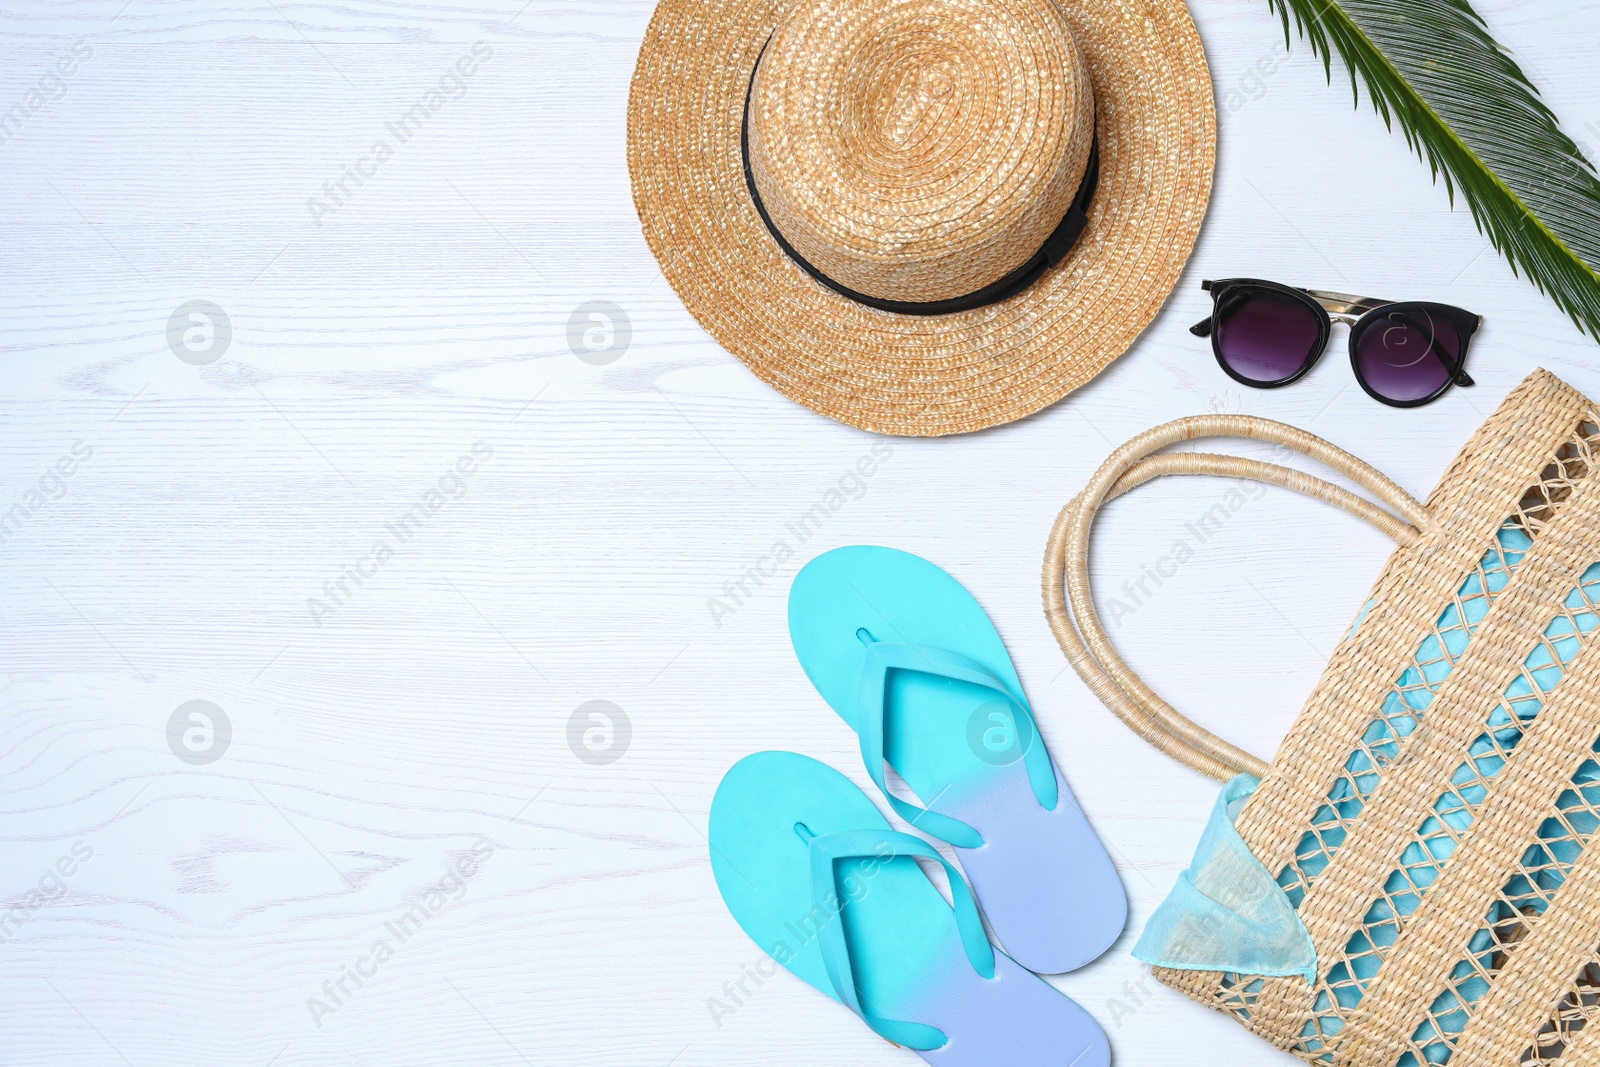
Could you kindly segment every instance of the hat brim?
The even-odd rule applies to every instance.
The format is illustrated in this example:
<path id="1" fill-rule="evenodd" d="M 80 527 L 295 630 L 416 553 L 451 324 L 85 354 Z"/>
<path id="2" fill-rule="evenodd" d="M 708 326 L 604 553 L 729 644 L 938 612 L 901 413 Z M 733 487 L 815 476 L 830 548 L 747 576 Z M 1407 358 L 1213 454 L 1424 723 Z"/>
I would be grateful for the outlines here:
<path id="1" fill-rule="evenodd" d="M 740 147 L 742 112 L 752 67 L 777 22 L 780 4 L 770 0 L 660 0 L 646 34 L 632 82 L 628 120 L 628 154 L 634 199 L 648 245 L 686 308 L 710 335 L 782 394 L 837 421 L 886 434 L 927 436 L 967 432 L 1016 420 L 1044 408 L 1090 380 L 1124 352 L 1153 319 L 1179 278 L 1205 215 L 1214 169 L 1216 125 L 1212 87 L 1201 41 L 1183 0 L 1060 0 L 1093 79 L 1101 171 L 1087 226 L 1068 257 L 1025 291 L 999 304 L 943 316 L 899 315 L 866 307 L 820 285 L 784 255 L 760 218 L 745 188 Z"/>

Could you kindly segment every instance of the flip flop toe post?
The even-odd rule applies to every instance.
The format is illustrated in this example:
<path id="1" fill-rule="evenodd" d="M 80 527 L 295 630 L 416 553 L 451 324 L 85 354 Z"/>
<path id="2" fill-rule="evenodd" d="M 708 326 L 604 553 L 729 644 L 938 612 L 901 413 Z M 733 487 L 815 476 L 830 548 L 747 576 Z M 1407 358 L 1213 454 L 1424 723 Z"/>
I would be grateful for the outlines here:
<path id="1" fill-rule="evenodd" d="M 709 832 L 713 873 L 728 908 L 741 927 L 777 963 L 846 1006 L 883 1038 L 917 1052 L 926 1062 L 953 1067 L 1063 1067 L 1106 1067 L 1111 1057 L 1104 1033 L 1083 1009 L 988 943 L 970 888 L 925 840 L 893 831 L 870 800 L 844 776 L 815 760 L 787 752 L 762 752 L 745 758 L 728 771 L 713 800 Z M 945 867 L 953 901 L 947 903 L 917 860 Z"/>

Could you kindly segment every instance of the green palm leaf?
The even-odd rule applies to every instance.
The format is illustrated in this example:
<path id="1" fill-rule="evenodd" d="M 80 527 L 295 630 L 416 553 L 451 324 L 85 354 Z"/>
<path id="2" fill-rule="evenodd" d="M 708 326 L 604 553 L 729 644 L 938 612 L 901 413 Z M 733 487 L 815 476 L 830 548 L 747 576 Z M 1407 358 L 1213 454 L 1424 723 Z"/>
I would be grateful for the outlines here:
<path id="1" fill-rule="evenodd" d="M 1283 21 L 1287 43 L 1292 23 L 1322 59 L 1331 82 L 1331 53 L 1336 50 L 1350 73 L 1353 93 L 1364 83 L 1375 107 L 1390 128 L 1396 119 L 1410 146 L 1429 163 L 1436 181 L 1442 174 L 1452 202 L 1459 188 L 1479 228 L 1514 269 L 1553 299 L 1583 330 L 1600 340 L 1600 178 L 1540 99 L 1535 88 L 1465 0 L 1267 0 Z"/>

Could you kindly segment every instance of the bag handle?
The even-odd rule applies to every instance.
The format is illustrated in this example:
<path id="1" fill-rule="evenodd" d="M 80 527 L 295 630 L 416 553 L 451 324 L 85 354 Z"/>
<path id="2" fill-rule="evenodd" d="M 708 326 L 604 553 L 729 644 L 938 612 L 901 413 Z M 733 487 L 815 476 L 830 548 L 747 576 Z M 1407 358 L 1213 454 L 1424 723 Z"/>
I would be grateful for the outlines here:
<path id="1" fill-rule="evenodd" d="M 1253 480 L 1278 485 L 1332 504 L 1365 521 L 1404 546 L 1438 528 L 1425 506 L 1373 467 L 1315 435 L 1285 424 L 1252 416 L 1205 415 L 1173 420 L 1136 436 L 1111 454 L 1080 493 L 1061 510 L 1052 528 L 1045 555 L 1043 578 L 1044 605 L 1050 626 L 1069 661 L 1097 697 L 1148 743 L 1200 772 L 1225 781 L 1242 772 L 1264 777 L 1269 765 L 1193 723 L 1153 692 L 1116 653 L 1096 613 L 1089 583 L 1088 552 L 1092 523 L 1102 505 L 1151 479 L 1171 474 L 1196 474 Z M 1284 466 L 1241 457 L 1195 452 L 1154 453 L 1177 442 L 1212 437 L 1233 437 L 1265 441 L 1292 449 L 1344 474 L 1387 505 L 1390 511 L 1327 481 Z"/>

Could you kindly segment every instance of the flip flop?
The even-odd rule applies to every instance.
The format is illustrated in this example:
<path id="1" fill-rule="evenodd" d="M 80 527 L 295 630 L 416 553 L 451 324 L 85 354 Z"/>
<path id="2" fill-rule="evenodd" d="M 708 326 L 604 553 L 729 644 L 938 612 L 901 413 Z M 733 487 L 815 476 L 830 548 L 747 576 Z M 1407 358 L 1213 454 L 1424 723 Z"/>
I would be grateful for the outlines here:
<path id="1" fill-rule="evenodd" d="M 969 887 L 926 840 L 893 831 L 873 803 L 842 774 L 815 760 L 789 752 L 769 751 L 747 756 L 727 771 L 711 805 L 709 836 L 713 873 L 728 908 L 743 930 L 780 965 L 853 1010 L 876 1033 L 942 1067 L 1107 1067 L 1110 1055 L 1106 1037 L 1092 1017 L 1071 1000 L 989 944 Z M 948 873 L 954 909 L 919 867 L 918 858 L 939 863 Z"/>
<path id="2" fill-rule="evenodd" d="M 954 845 L 1000 944 L 1018 961 L 1038 973 L 1061 973 L 1085 965 L 1110 947 L 1126 924 L 1126 894 L 1114 866 L 1044 747 L 1006 648 L 984 610 L 960 583 L 934 564 L 911 554 L 883 547 L 857 546 L 832 550 L 810 561 L 792 582 L 788 610 L 792 642 L 804 670 L 824 698 L 858 734 L 865 766 L 897 814 L 919 830 Z M 892 766 L 925 807 L 919 807 L 889 793 L 884 765 Z"/>

